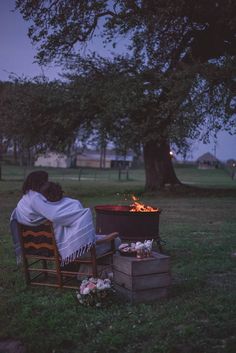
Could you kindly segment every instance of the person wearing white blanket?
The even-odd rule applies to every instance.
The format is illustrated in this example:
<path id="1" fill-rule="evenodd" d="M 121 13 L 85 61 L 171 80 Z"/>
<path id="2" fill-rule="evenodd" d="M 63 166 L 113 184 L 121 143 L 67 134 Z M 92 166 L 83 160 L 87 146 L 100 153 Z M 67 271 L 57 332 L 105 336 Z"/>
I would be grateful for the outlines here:
<path id="1" fill-rule="evenodd" d="M 69 263 L 74 259 L 86 253 L 95 242 L 96 239 L 91 210 L 83 207 L 79 201 L 68 197 L 64 197 L 61 188 L 58 184 L 47 182 L 47 172 L 36 171 L 29 174 L 23 186 L 23 195 L 12 214 L 10 224 L 17 257 L 20 257 L 20 250 L 18 233 L 17 228 L 17 222 L 27 225 L 31 225 L 36 226 L 43 223 L 49 219 L 53 224 L 56 241 L 62 261 L 62 265 Z M 101 246 L 96 247 L 97 253 L 102 253 L 108 249 Z M 54 196 L 49 193 L 54 187 Z M 41 181 L 39 177 L 44 180 Z"/>

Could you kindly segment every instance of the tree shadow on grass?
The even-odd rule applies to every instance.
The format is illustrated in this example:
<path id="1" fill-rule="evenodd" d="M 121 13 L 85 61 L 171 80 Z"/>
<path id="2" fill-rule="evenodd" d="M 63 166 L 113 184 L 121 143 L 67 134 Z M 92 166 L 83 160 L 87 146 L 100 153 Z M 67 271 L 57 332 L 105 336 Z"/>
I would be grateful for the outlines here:
<path id="1" fill-rule="evenodd" d="M 157 194 L 158 194 L 159 198 L 160 196 L 167 197 L 201 197 L 236 197 L 236 188 L 230 188 L 208 187 L 202 187 L 192 186 L 185 184 L 182 184 L 178 185 L 173 185 L 175 186 L 167 185 L 164 189 L 154 192 L 144 192 L 145 196 L 153 196 Z"/>

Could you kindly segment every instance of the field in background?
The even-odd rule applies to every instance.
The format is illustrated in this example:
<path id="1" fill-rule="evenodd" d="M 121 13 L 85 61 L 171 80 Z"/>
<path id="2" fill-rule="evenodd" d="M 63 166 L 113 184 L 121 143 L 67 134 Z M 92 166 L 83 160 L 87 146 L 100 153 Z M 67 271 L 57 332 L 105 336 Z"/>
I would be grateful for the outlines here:
<path id="1" fill-rule="evenodd" d="M 98 352 L 113 353 L 189 353 L 234 353 L 236 349 L 236 256 L 236 184 L 224 170 L 201 170 L 191 167 L 177 166 L 176 171 L 180 179 L 190 185 L 205 188 L 181 192 L 168 190 L 154 194 L 144 194 L 144 172 L 140 170 L 130 170 L 130 180 L 118 181 L 118 171 L 98 171 L 90 170 L 86 171 L 88 179 L 76 180 L 77 169 L 63 170 L 48 168 L 50 178 L 61 183 L 66 194 L 81 200 L 85 207 L 92 207 L 98 204 L 130 204 L 130 193 L 138 194 L 143 202 L 163 208 L 160 218 L 160 235 L 166 241 L 165 252 L 171 256 L 173 284 L 168 299 L 147 305 L 143 304 L 134 306 L 115 299 L 112 305 L 102 309 L 84 308 L 77 304 L 75 291 L 58 291 L 51 289 L 26 289 L 21 269 L 16 266 L 9 230 L 9 216 L 20 196 L 20 190 L 24 173 L 20 168 L 3 166 L 3 180 L 0 184 L 0 340 L 8 338 L 21 340 L 27 347 L 27 353 L 94 353 Z"/>
<path id="2" fill-rule="evenodd" d="M 129 171 L 124 170 L 120 171 L 115 169 L 79 168 L 71 168 L 67 169 L 59 168 L 25 168 L 16 166 L 4 165 L 2 168 L 2 178 L 7 181 L 9 180 L 14 181 L 23 181 L 26 175 L 33 170 L 43 169 L 48 171 L 50 178 L 59 181 L 96 181 L 115 182 L 115 181 L 144 183 L 145 179 L 145 173 L 144 169 L 129 169 Z M 231 179 L 230 171 L 226 169 L 208 169 L 210 170 L 199 169 L 193 165 L 176 164 L 175 166 L 176 174 L 182 182 L 191 185 L 206 187 L 210 186 L 217 187 L 224 187 L 228 188 L 236 186 L 236 180 Z"/>

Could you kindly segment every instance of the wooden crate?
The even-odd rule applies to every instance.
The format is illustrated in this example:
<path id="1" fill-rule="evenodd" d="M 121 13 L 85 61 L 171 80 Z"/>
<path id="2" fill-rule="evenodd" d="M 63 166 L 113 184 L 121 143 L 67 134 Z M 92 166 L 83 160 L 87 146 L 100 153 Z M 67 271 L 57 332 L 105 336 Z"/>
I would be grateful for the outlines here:
<path id="1" fill-rule="evenodd" d="M 170 257 L 159 253 L 153 252 L 151 257 L 142 259 L 138 259 L 134 257 L 127 257 L 116 254 L 113 258 L 114 284 L 116 290 L 118 294 L 134 303 L 143 302 L 150 302 L 167 296 L 168 288 L 171 284 L 170 265 Z"/>

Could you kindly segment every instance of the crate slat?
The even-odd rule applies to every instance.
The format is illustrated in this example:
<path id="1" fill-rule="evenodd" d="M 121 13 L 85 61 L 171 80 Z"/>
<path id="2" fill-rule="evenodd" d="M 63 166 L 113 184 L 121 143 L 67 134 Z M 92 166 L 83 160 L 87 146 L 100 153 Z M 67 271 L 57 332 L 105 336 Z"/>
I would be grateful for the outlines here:
<path id="1" fill-rule="evenodd" d="M 153 274 L 142 276 L 129 276 L 121 272 L 115 270 L 114 275 L 114 281 L 119 285 L 130 290 L 141 290 L 148 289 L 165 287 L 170 286 L 171 280 L 171 278 L 170 273 L 166 272 L 167 273 L 157 274 Z"/>

